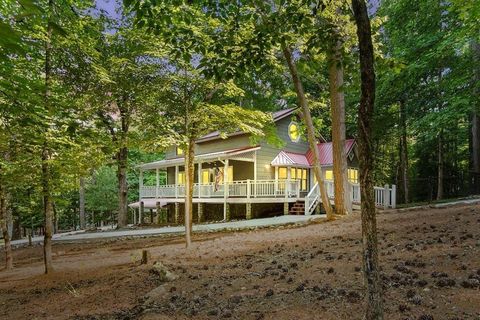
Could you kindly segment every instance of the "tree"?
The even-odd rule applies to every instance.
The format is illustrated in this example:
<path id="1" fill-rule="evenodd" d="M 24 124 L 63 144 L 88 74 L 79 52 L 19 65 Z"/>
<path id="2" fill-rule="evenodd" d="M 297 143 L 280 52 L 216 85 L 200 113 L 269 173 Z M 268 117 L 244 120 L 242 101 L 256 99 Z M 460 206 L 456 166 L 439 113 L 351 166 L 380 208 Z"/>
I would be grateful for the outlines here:
<path id="1" fill-rule="evenodd" d="M 147 139 L 146 144 L 153 140 L 158 140 L 158 136 L 163 136 L 165 145 L 160 147 L 176 145 L 184 151 L 185 158 L 184 163 L 186 175 L 185 200 L 185 225 L 186 243 L 187 249 L 191 244 L 193 201 L 194 169 L 194 155 L 195 141 L 205 135 L 213 131 L 220 131 L 223 136 L 238 130 L 251 134 L 255 140 L 265 136 L 269 126 L 273 126 L 272 117 L 259 111 L 244 109 L 232 103 L 231 99 L 242 95 L 243 91 L 231 81 L 220 83 L 202 76 L 200 71 L 187 62 L 179 62 L 176 68 L 173 59 L 170 64 L 173 71 L 166 74 L 164 81 L 158 88 L 156 99 L 157 103 L 152 106 L 143 116 Z"/>
<path id="2" fill-rule="evenodd" d="M 376 216 L 373 177 L 373 149 L 372 132 L 374 111 L 375 93 L 374 53 L 371 27 L 365 0 L 351 0 L 356 23 L 359 48 L 361 83 L 361 99 L 358 111 L 358 135 L 361 202 L 362 235 L 363 251 L 363 270 L 367 292 L 367 306 L 365 319 L 383 319 L 383 304 L 382 287 L 378 259 L 378 246 Z"/>
<path id="3" fill-rule="evenodd" d="M 155 59 L 160 59 L 163 50 L 159 49 L 160 44 L 153 42 L 151 37 L 147 36 L 131 26 L 129 19 L 120 22 L 110 21 L 106 22 L 105 28 L 117 30 L 114 34 L 105 34 L 98 41 L 97 45 L 100 49 L 99 66 L 101 71 L 97 75 L 98 82 L 89 89 L 91 95 L 90 104 L 92 111 L 92 115 L 98 119 L 98 125 L 106 130 L 110 136 L 110 145 L 114 153 L 114 157 L 117 168 L 118 190 L 118 228 L 126 226 L 128 209 L 128 186 L 127 182 L 128 156 L 129 147 L 138 143 L 132 126 L 135 121 L 136 115 L 145 104 L 150 102 L 150 98 L 160 70 L 164 65 Z"/>

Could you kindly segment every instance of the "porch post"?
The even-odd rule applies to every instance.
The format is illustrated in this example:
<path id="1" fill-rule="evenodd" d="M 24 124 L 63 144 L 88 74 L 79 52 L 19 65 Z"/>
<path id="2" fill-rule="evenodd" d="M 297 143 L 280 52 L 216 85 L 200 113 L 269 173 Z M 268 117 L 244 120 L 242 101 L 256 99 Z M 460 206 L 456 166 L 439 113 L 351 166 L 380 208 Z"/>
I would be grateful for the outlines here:
<path id="1" fill-rule="evenodd" d="M 291 167 L 287 167 L 287 179 L 285 187 L 285 198 L 288 198 L 289 194 L 291 174 Z"/>
<path id="2" fill-rule="evenodd" d="M 388 209 L 389 201 L 389 185 L 387 184 L 385 184 L 384 187 L 383 199 L 384 209 Z"/>
<path id="3" fill-rule="evenodd" d="M 203 220 L 203 203 L 199 202 L 198 205 L 198 223 L 201 223 Z"/>
<path id="4" fill-rule="evenodd" d="M 276 166 L 274 167 L 275 175 L 275 184 L 274 182 L 275 196 L 276 196 L 278 189 L 278 167 Z"/>
<path id="5" fill-rule="evenodd" d="M 179 221 L 179 203 L 177 202 L 175 202 L 175 205 L 174 220 L 177 225 Z"/>
<path id="6" fill-rule="evenodd" d="M 144 207 L 144 203 L 142 200 L 140 203 L 138 224 L 142 224 L 143 222 Z"/>
<path id="7" fill-rule="evenodd" d="M 253 196 L 256 197 L 257 191 L 257 151 L 255 151 L 253 155 L 254 165 L 254 175 L 253 182 L 254 180 L 253 191 Z"/>
<path id="8" fill-rule="evenodd" d="M 227 220 L 228 210 L 227 202 L 228 194 L 228 167 L 229 161 L 230 160 L 226 159 L 224 165 L 224 174 L 223 178 L 224 188 L 224 218 L 225 222 Z"/>
<path id="9" fill-rule="evenodd" d="M 136 225 L 136 218 L 137 212 L 136 208 L 133 208 L 133 225 Z"/>
<path id="10" fill-rule="evenodd" d="M 139 201 L 141 201 L 143 188 L 143 169 L 140 169 L 139 178 Z"/>
<path id="11" fill-rule="evenodd" d="M 162 211 L 160 204 L 160 202 L 156 202 L 156 216 L 157 224 L 160 224 L 161 223 Z"/>
<path id="12" fill-rule="evenodd" d="M 252 213 L 251 208 L 252 204 L 248 202 L 247 204 L 246 202 L 246 219 L 248 220 L 252 219 Z"/>
<path id="13" fill-rule="evenodd" d="M 178 198 L 178 181 L 179 167 L 177 164 L 175 167 L 175 176 L 174 181 L 175 181 L 174 185 L 175 189 L 175 198 Z"/>
<path id="14" fill-rule="evenodd" d="M 396 185 L 392 185 L 392 202 L 391 204 L 393 209 L 397 208 L 396 207 Z"/>
<path id="15" fill-rule="evenodd" d="M 156 190 L 155 195 L 157 199 L 159 196 L 159 168 L 156 168 Z"/>
<path id="16" fill-rule="evenodd" d="M 201 193 L 202 187 L 201 189 L 202 179 L 202 162 L 199 162 L 197 166 L 198 172 L 198 198 L 201 198 Z"/>

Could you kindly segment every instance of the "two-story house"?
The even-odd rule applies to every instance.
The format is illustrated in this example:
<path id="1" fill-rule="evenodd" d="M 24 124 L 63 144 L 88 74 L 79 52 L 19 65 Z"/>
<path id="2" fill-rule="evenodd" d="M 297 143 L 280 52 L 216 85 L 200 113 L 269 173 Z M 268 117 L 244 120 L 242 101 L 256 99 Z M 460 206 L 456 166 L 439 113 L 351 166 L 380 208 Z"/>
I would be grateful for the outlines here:
<path id="1" fill-rule="evenodd" d="M 236 132 L 223 139 L 219 132 L 213 132 L 197 140 L 195 148 L 195 161 L 194 208 L 197 214 L 193 221 L 212 221 L 271 216 L 281 214 L 312 214 L 320 203 L 318 187 L 312 168 L 312 155 L 305 137 L 301 136 L 299 129 L 299 116 L 296 107 L 275 112 L 273 116 L 279 138 L 285 142 L 281 149 L 263 142 L 252 146 L 249 134 L 242 132 Z M 134 208 L 157 210 L 165 207 L 167 222 L 183 222 L 185 186 L 185 175 L 183 150 L 173 146 L 166 154 L 165 159 L 140 165 L 140 201 L 130 205 Z M 351 198 L 354 202 L 359 200 L 358 173 L 357 164 L 356 145 L 354 140 L 347 140 L 345 146 L 348 162 L 348 177 L 352 185 Z M 332 146 L 331 142 L 319 142 L 320 159 L 329 196 L 333 198 L 333 167 Z M 156 178 L 156 185 L 143 185 L 142 171 L 155 170 Z M 160 185 L 159 178 L 162 174 L 167 184 Z"/>

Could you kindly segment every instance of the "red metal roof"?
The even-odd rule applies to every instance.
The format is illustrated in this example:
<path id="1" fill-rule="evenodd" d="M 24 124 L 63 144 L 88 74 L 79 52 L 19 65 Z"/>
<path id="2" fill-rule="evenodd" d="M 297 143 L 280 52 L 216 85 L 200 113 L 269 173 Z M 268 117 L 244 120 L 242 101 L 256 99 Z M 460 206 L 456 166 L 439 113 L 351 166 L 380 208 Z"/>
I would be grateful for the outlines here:
<path id="1" fill-rule="evenodd" d="M 281 151 L 274 159 L 271 163 L 272 166 L 291 166 L 310 167 L 310 164 L 307 159 L 306 155 L 302 154 L 283 151 Z"/>
<path id="2" fill-rule="evenodd" d="M 332 165 L 333 163 L 333 151 L 332 142 L 327 142 L 325 143 L 321 143 L 317 144 L 318 148 L 319 148 L 320 160 L 321 165 Z M 355 141 L 354 139 L 349 139 L 345 141 L 345 145 L 344 147 L 347 155 L 352 151 Z M 307 158 L 310 165 L 313 163 L 313 154 L 312 150 L 309 150 L 306 155 Z"/>

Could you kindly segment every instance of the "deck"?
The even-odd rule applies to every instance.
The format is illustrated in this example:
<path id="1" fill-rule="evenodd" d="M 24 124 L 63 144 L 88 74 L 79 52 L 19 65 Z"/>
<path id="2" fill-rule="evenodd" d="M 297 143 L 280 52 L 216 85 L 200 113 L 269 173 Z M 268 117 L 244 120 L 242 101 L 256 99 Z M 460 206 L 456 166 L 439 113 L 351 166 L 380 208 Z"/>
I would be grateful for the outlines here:
<path id="1" fill-rule="evenodd" d="M 288 203 L 300 201 L 305 202 L 306 214 L 311 214 L 315 208 L 321 201 L 319 194 L 319 187 L 316 183 L 310 190 L 302 191 L 299 180 L 240 180 L 218 184 L 213 183 L 201 184 L 195 183 L 193 190 L 193 203 Z M 144 186 L 140 186 L 140 199 L 148 207 L 154 207 L 158 201 L 163 205 L 169 203 L 183 203 L 185 200 L 185 185 L 172 185 Z M 396 203 L 395 195 L 396 191 L 394 185 L 390 186 L 386 185 L 383 187 L 375 187 L 375 202 L 377 207 L 384 208 L 394 208 Z M 350 198 L 353 204 L 357 206 L 360 204 L 360 186 L 357 184 L 350 183 Z M 334 186 L 333 181 L 325 181 L 327 193 L 332 203 L 334 198 Z"/>

